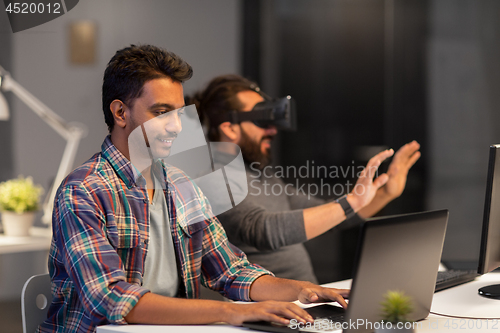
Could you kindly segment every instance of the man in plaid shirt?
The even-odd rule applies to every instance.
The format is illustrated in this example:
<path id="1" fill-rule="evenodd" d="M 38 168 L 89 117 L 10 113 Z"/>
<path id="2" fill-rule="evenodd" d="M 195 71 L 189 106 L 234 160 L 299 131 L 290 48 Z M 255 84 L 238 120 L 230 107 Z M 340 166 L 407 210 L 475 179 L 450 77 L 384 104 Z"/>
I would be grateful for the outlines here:
<path id="1" fill-rule="evenodd" d="M 287 324 L 291 318 L 303 323 L 313 320 L 304 310 L 290 302 L 298 299 L 303 302 L 337 301 L 345 308 L 348 291 L 321 287 L 311 283 L 277 278 L 259 266 L 250 264 L 240 250 L 230 247 L 223 229 L 216 218 L 211 217 L 210 206 L 201 192 L 179 169 L 168 167 L 159 159 L 141 173 L 130 161 L 129 138 L 134 129 L 142 130 L 146 136 L 144 124 L 155 118 L 162 119 L 161 125 L 145 137 L 147 148 L 156 157 L 168 157 L 173 140 L 182 129 L 180 117 L 184 103 L 182 83 L 193 75 L 190 65 L 174 54 L 150 45 L 140 46 L 133 45 L 117 52 L 108 64 L 103 79 L 103 110 L 110 133 L 102 145 L 102 150 L 66 178 L 58 190 L 53 216 L 53 236 L 49 260 L 53 299 L 46 321 L 40 325 L 38 332 L 94 332 L 97 325 L 142 323 L 149 324 L 201 324 L 219 322 L 239 325 L 244 321 L 266 320 Z M 260 302 L 243 304 L 198 299 L 201 284 L 231 299 Z M 373 174 L 366 174 L 368 190 L 371 196 L 387 180 L 382 176 L 373 181 Z M 168 232 L 158 234 L 153 227 Z M 378 156 L 381 161 L 392 153 Z M 182 185 L 184 189 L 181 196 L 178 187 Z"/>

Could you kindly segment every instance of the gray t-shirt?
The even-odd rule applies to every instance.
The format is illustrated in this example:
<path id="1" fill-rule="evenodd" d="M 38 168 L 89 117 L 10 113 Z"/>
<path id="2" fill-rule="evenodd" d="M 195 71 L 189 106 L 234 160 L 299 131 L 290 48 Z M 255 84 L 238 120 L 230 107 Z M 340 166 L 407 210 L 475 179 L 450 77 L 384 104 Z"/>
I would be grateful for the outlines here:
<path id="1" fill-rule="evenodd" d="M 161 185 L 155 177 L 155 190 L 153 199 L 149 206 L 150 216 L 149 242 L 147 256 L 146 254 L 143 282 L 143 286 L 149 289 L 156 294 L 173 297 L 177 295 L 179 284 L 179 280 L 175 253 L 170 226 L 168 210 L 165 196 Z"/>

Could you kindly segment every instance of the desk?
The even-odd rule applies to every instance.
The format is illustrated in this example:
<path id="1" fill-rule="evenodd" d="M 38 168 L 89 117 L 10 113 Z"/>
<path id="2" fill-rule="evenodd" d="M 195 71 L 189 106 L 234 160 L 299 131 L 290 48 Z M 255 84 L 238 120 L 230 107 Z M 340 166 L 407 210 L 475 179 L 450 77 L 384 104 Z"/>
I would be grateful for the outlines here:
<path id="1" fill-rule="evenodd" d="M 483 286 L 496 283 L 500 283 L 500 273 L 489 273 L 478 278 L 474 281 L 449 289 L 439 292 L 434 295 L 431 312 L 460 316 L 488 318 L 500 318 L 500 300 L 494 300 L 485 298 L 478 295 L 477 290 Z M 108 325 L 97 327 L 97 333 L 141 333 L 145 332 L 152 333 L 196 333 L 200 332 L 213 333 L 219 332 L 223 333 L 254 332 L 245 328 L 238 327 L 234 327 L 227 325 L 168 325 L 164 326 L 146 325 L 126 325 L 122 326 Z M 416 328 L 416 332 L 431 332 L 435 333 L 444 332 L 500 332 L 500 320 L 496 321 L 490 320 L 487 324 L 486 320 L 479 321 L 473 320 L 465 320 L 438 316 L 434 314 L 430 314 L 428 318 L 420 322 L 421 326 Z M 326 286 L 340 288 L 350 288 L 350 280 L 347 280 L 324 285 Z"/>
<path id="2" fill-rule="evenodd" d="M 48 228 L 31 228 L 29 237 L 10 237 L 0 233 L 0 301 L 19 300 L 24 283 L 30 277 L 36 274 L 47 273 L 47 259 L 52 237 L 51 228 Z"/>
<path id="3" fill-rule="evenodd" d="M 49 250 L 52 236 L 50 228 L 35 228 L 31 228 L 29 237 L 9 237 L 2 234 L 0 236 L 0 254 L 13 253 L 36 251 Z"/>

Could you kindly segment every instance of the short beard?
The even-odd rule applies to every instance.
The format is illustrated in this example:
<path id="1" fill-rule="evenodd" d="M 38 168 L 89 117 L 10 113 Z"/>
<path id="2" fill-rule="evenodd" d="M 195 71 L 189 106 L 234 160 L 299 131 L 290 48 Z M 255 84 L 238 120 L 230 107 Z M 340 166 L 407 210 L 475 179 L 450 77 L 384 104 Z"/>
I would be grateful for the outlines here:
<path id="1" fill-rule="evenodd" d="M 273 139 L 273 137 L 269 136 L 262 137 L 260 141 L 257 143 L 250 138 L 241 127 L 241 135 L 240 146 L 242 154 L 244 161 L 248 164 L 257 163 L 257 168 L 261 170 L 270 164 L 272 159 L 270 150 L 267 150 L 265 154 L 261 152 L 261 144 L 264 139 Z"/>

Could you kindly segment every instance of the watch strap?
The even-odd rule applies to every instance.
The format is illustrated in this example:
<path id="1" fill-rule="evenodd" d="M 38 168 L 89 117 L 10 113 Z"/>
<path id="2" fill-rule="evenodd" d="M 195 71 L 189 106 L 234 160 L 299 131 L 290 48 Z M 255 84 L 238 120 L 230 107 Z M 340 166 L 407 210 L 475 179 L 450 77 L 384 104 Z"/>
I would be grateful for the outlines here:
<path id="1" fill-rule="evenodd" d="M 336 202 L 340 204 L 346 216 L 346 219 L 348 219 L 357 214 L 355 212 L 347 200 L 347 195 L 344 195 L 336 200 Z"/>

